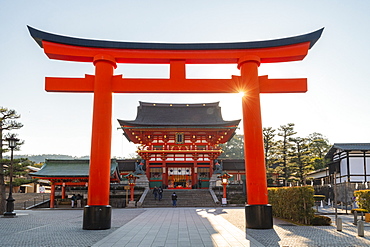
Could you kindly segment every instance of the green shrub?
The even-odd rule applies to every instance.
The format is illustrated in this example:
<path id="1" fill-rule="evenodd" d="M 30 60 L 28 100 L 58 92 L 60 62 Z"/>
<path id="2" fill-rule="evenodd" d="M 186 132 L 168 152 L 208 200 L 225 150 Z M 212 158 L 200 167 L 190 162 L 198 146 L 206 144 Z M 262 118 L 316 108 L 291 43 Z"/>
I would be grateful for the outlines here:
<path id="1" fill-rule="evenodd" d="M 309 225 L 314 217 L 314 212 L 313 208 L 314 204 L 314 190 L 312 186 L 303 186 L 299 187 L 294 187 L 272 188 L 268 188 L 269 202 L 273 208 L 273 215 L 277 217 L 285 219 L 298 223 L 305 224 Z"/>
<path id="2" fill-rule="evenodd" d="M 368 211 L 369 210 L 358 208 L 354 209 L 351 209 L 351 213 L 353 214 L 355 210 L 356 211 L 359 213 L 364 212 L 362 213 L 367 213 Z"/>
<path id="3" fill-rule="evenodd" d="M 370 190 L 357 190 L 359 191 L 355 191 L 354 194 L 358 203 L 360 209 L 365 209 L 368 213 L 370 210 Z"/>
<path id="4" fill-rule="evenodd" d="M 324 216 L 319 215 L 315 215 L 313 219 L 311 220 L 311 224 L 315 226 L 330 226 L 331 224 L 331 218 Z"/>

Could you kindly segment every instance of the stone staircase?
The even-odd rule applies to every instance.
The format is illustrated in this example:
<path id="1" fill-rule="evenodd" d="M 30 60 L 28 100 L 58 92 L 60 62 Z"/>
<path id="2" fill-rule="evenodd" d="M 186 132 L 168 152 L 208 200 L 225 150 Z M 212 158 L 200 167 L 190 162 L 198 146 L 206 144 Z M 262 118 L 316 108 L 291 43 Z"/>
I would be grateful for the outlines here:
<path id="1" fill-rule="evenodd" d="M 156 207 L 172 207 L 172 201 L 171 196 L 174 191 L 178 197 L 177 203 L 177 207 L 214 207 L 219 206 L 214 201 L 208 189 L 197 189 L 181 190 L 177 190 L 165 189 L 163 192 L 163 197 L 161 201 L 155 200 L 151 189 L 145 199 L 141 207 L 149 208 Z"/>
<path id="2" fill-rule="evenodd" d="M 13 193 L 12 195 L 15 201 L 14 202 L 14 209 L 17 210 L 21 210 L 33 205 L 37 204 L 45 200 L 48 200 L 50 196 L 48 193 Z M 7 193 L 6 198 L 8 198 L 8 194 Z"/>

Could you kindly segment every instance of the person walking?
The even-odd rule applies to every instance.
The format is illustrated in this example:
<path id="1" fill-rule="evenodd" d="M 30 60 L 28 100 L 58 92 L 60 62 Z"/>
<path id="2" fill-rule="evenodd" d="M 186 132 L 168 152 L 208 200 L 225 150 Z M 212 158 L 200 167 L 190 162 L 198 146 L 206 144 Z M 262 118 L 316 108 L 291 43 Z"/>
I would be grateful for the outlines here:
<path id="1" fill-rule="evenodd" d="M 71 198 L 71 207 L 74 208 L 76 199 L 76 195 L 74 193 Z"/>
<path id="2" fill-rule="evenodd" d="M 154 199 L 157 200 L 158 194 L 158 188 L 155 186 L 153 190 Z"/>
<path id="3" fill-rule="evenodd" d="M 82 200 L 82 197 L 79 193 L 76 197 L 77 207 L 80 208 L 82 207 L 82 202 L 81 204 Z"/>
<path id="4" fill-rule="evenodd" d="M 171 196 L 173 207 L 177 207 L 177 196 L 175 192 L 173 192 L 173 194 Z"/>
<path id="5" fill-rule="evenodd" d="M 160 202 L 163 196 L 163 190 L 161 186 L 158 188 L 158 198 Z"/>

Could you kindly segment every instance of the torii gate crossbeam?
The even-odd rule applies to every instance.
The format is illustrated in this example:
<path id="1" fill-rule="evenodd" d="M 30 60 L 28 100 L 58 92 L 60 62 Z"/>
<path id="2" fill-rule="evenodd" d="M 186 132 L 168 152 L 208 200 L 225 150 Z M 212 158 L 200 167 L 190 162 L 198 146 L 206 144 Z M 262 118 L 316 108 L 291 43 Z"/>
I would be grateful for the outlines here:
<path id="1" fill-rule="evenodd" d="M 246 209 L 246 228 L 265 229 L 272 228 L 272 208 L 268 203 L 266 174 L 260 103 L 260 93 L 295 93 L 307 91 L 307 82 L 306 78 L 290 79 L 270 79 L 266 76 L 258 76 L 258 68 L 261 63 L 270 63 L 296 61 L 304 59 L 310 49 L 321 36 L 323 29 L 308 34 L 287 38 L 264 41 L 225 43 L 146 43 L 122 42 L 82 39 L 52 34 L 28 27 L 31 35 L 50 59 L 80 62 L 92 62 L 95 66 L 95 75 L 87 75 L 83 78 L 46 78 L 45 87 L 48 92 L 67 92 L 94 93 L 94 102 L 88 197 L 88 204 L 84 209 L 83 229 L 92 230 L 109 229 L 111 224 L 111 208 L 109 204 L 109 178 L 111 143 L 112 107 L 112 93 L 228 93 L 245 92 L 242 100 L 243 116 L 247 202 Z M 124 78 L 119 75 L 112 75 L 118 63 L 161 64 L 170 64 L 170 74 L 168 79 Z M 234 76 L 230 79 L 186 79 L 186 64 L 237 64 L 241 72 L 240 76 Z"/>

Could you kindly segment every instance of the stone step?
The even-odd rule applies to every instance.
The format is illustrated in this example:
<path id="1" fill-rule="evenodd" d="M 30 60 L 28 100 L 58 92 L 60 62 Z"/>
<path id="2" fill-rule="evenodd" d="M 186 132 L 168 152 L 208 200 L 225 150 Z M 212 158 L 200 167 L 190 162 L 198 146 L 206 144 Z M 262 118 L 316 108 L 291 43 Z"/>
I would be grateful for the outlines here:
<path id="1" fill-rule="evenodd" d="M 177 190 L 165 189 L 163 193 L 163 197 L 161 201 L 158 200 L 154 200 L 154 195 L 153 197 L 152 191 L 147 195 L 142 206 L 143 207 L 172 207 L 172 201 L 171 196 L 174 191 L 178 195 L 177 206 L 180 207 L 211 207 L 218 206 L 214 202 L 208 190 L 197 189 L 187 190 Z"/>

